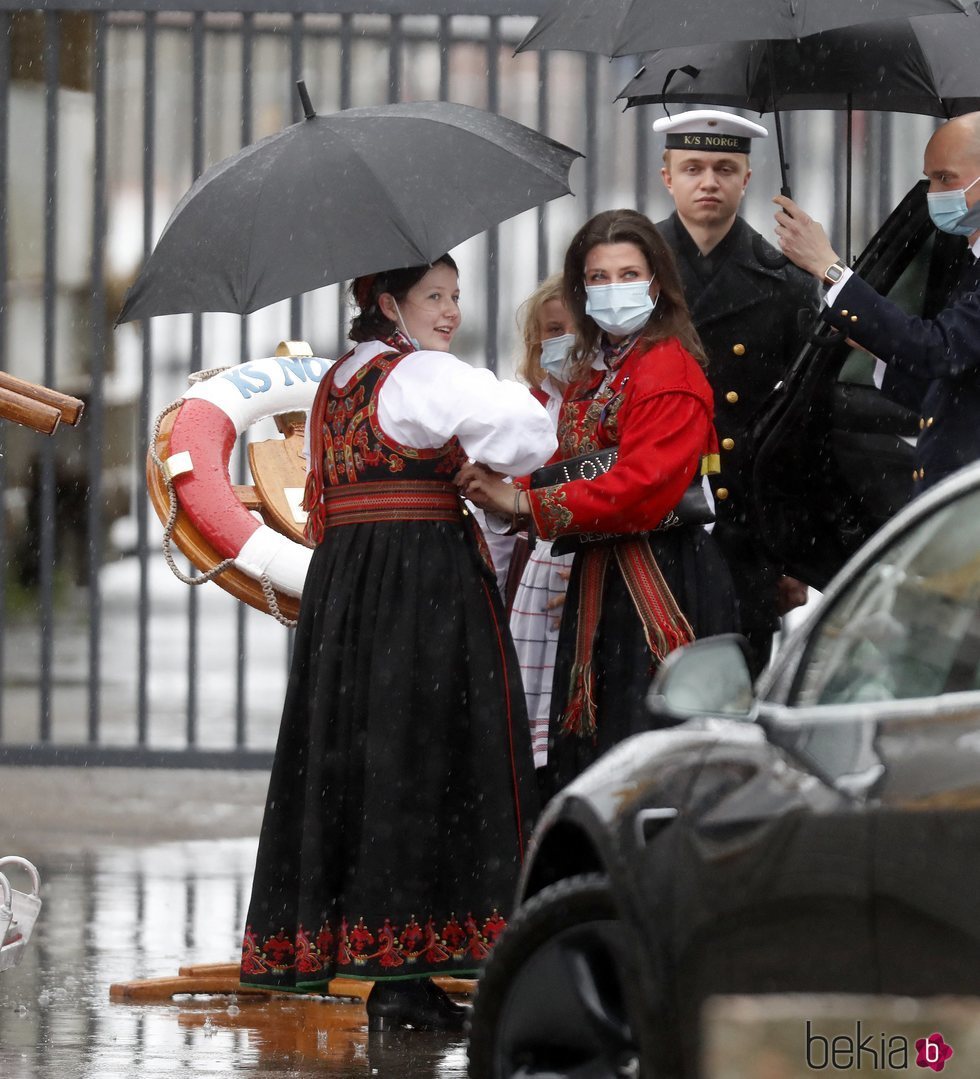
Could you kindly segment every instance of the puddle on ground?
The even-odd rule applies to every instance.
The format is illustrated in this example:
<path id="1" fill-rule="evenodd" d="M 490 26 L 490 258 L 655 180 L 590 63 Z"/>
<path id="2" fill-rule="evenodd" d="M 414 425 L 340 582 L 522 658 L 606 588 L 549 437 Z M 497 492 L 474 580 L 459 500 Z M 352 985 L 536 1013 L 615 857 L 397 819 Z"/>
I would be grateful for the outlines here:
<path id="1" fill-rule="evenodd" d="M 405 1079 L 466 1079 L 466 1043 L 451 1035 L 405 1031 L 369 1036 L 362 1003 L 349 999 L 180 996 L 158 1003 L 110 1002 L 110 985 L 176 975 L 181 966 L 231 962 L 237 955 L 255 856 L 255 840 L 220 840 L 152 845 L 135 850 L 118 849 L 34 859 L 41 873 L 43 909 L 21 965 L 0 973 L 0 1075 L 5 1079 L 114 1079 L 200 1075 Z"/>

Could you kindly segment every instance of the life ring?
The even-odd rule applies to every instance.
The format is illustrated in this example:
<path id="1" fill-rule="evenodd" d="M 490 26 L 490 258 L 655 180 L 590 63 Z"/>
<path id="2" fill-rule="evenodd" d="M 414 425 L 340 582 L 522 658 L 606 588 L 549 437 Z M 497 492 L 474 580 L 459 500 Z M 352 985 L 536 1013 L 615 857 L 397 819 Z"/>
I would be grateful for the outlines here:
<path id="1" fill-rule="evenodd" d="M 158 417 L 147 460 L 147 483 L 151 501 L 165 528 L 165 551 L 170 539 L 199 571 L 238 598 L 285 621 L 295 619 L 312 551 L 302 538 L 301 498 L 304 463 L 299 456 L 303 426 L 289 416 L 310 410 L 318 386 L 333 361 L 313 356 L 305 342 L 282 342 L 273 356 L 193 376 L 193 385 Z M 287 423 L 279 425 L 287 439 L 260 443 L 248 447 L 255 487 L 232 485 L 228 466 L 236 441 L 251 425 L 265 418 L 286 416 Z M 255 448 L 273 444 L 289 457 L 293 486 L 262 485 Z M 191 584 L 201 579 L 184 577 L 168 556 L 173 572 Z"/>

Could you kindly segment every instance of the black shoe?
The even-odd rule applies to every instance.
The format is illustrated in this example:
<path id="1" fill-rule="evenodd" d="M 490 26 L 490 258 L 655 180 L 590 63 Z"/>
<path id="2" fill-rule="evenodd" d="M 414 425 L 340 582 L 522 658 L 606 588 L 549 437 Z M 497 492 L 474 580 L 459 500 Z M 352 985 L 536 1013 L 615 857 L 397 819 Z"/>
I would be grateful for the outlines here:
<path id="1" fill-rule="evenodd" d="M 452 1003 L 441 990 L 434 986 L 430 989 L 426 986 L 427 979 L 413 979 L 402 981 L 375 983 L 366 1001 L 369 1032 L 389 1031 L 404 1026 L 409 1026 L 417 1030 L 462 1032 L 467 1011 Z"/>
<path id="2" fill-rule="evenodd" d="M 469 1007 L 460 1004 L 452 1000 L 446 991 L 433 982 L 430 977 L 423 980 L 423 985 L 430 997 L 434 1000 L 449 1014 L 466 1017 L 469 1013 Z"/>

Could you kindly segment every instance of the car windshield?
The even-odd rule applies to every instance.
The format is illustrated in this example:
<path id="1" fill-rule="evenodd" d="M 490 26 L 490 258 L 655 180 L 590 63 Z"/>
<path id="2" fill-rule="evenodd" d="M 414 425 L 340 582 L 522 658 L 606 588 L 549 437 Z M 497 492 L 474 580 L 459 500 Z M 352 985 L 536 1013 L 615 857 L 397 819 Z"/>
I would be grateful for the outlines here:
<path id="1" fill-rule="evenodd" d="M 836 599 L 811 637 L 797 680 L 796 706 L 914 698 L 980 688 L 980 492 L 973 491 L 919 521 L 897 540 Z"/>

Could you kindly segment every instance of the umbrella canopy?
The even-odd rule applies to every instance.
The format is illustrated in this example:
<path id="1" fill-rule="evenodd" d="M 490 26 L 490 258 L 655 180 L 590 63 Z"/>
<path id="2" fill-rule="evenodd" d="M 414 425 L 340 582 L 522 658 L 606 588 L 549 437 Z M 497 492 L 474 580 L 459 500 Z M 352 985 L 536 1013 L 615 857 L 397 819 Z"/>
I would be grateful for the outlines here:
<path id="1" fill-rule="evenodd" d="M 598 53 L 610 56 L 630 55 L 669 47 L 751 39 L 793 39 L 855 23 L 925 14 L 962 13 L 965 5 L 958 0 L 554 0 L 517 47 L 518 52 L 528 49 L 560 49 Z"/>
<path id="2" fill-rule="evenodd" d="M 222 311 L 246 314 L 277 301 L 366 273 L 431 262 L 460 242 L 512 216 L 569 192 L 568 171 L 579 153 L 512 120 L 468 106 L 441 102 L 408 103 L 350 109 L 326 116 L 315 115 L 301 87 L 308 118 L 246 148 L 204 172 L 182 198 L 127 297 L 117 323 L 163 314 Z"/>
<path id="3" fill-rule="evenodd" d="M 646 104 L 689 103 L 722 105 L 764 112 L 809 109 L 890 111 L 948 117 L 980 109 L 980 17 L 974 13 L 969 19 L 926 16 L 880 21 L 827 31 L 792 41 L 746 41 L 661 50 L 644 58 L 644 66 L 619 94 L 629 107 Z"/>

